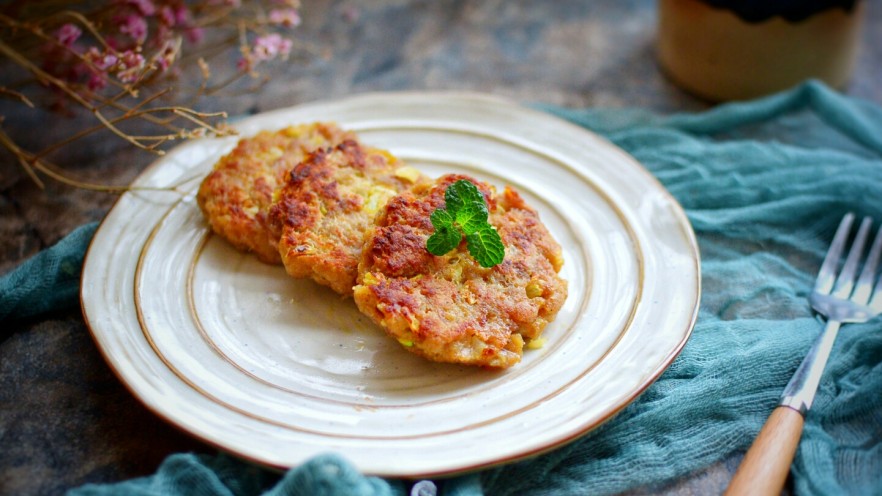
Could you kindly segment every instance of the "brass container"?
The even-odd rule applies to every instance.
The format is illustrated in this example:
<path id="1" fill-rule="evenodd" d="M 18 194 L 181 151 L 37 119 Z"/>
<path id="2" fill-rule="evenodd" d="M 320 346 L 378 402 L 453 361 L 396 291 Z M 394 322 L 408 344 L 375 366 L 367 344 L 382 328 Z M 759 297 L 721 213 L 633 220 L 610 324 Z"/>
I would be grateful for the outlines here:
<path id="1" fill-rule="evenodd" d="M 687 91 L 713 101 L 748 99 L 785 89 L 811 78 L 819 79 L 834 87 L 842 87 L 847 81 L 854 67 L 859 41 L 859 32 L 865 1 L 858 1 L 852 9 L 834 8 L 823 10 L 798 21 L 792 21 L 776 16 L 757 22 L 747 22 L 730 10 L 713 7 L 699 0 L 659 0 L 658 58 L 663 69 L 670 79 Z"/>

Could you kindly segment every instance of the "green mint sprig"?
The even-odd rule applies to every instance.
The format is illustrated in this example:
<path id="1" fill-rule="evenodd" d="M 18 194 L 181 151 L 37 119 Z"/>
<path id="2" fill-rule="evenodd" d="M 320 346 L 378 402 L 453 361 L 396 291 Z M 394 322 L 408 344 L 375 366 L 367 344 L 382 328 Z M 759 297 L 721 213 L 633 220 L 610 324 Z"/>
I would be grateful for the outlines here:
<path id="1" fill-rule="evenodd" d="M 489 268 L 501 263 L 504 257 L 504 247 L 497 231 L 488 221 L 489 213 L 483 194 L 471 181 L 459 180 L 447 187 L 445 194 L 446 209 L 437 209 L 431 214 L 430 219 L 435 231 L 428 239 L 426 245 L 427 250 L 434 255 L 441 256 L 456 248 L 460 243 L 464 234 L 469 253 L 482 267 Z"/>

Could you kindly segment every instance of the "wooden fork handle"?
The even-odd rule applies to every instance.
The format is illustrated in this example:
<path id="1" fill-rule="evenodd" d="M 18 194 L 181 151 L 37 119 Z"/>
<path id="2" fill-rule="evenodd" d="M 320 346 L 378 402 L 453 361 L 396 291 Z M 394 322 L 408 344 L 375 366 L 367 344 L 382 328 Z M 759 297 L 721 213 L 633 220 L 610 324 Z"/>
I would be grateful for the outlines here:
<path id="1" fill-rule="evenodd" d="M 788 474 L 803 430 L 804 418 L 798 411 L 786 406 L 779 406 L 773 411 L 745 456 L 725 493 L 726 496 L 754 495 L 780 495 Z"/>

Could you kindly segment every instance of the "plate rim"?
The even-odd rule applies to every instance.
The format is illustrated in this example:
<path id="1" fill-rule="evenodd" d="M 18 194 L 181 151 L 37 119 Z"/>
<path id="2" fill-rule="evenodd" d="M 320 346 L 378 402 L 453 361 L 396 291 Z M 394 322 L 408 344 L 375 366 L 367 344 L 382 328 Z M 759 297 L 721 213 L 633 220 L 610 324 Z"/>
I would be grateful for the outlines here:
<path id="1" fill-rule="evenodd" d="M 631 404 L 666 371 L 681 352 L 691 336 L 698 318 L 702 291 L 700 250 L 694 229 L 679 201 L 669 191 L 645 166 L 629 153 L 603 136 L 550 113 L 495 94 L 467 91 L 426 91 L 413 90 L 367 92 L 330 99 L 314 100 L 250 115 L 231 122 L 235 126 L 299 109 L 329 105 L 338 105 L 361 100 L 413 98 L 428 99 L 477 100 L 488 104 L 515 107 L 520 111 L 556 121 L 557 125 L 565 126 L 605 143 L 608 151 L 614 151 L 634 165 L 634 169 L 655 185 L 657 192 L 664 196 L 683 238 L 686 242 L 695 272 L 694 290 L 695 294 L 689 318 L 680 340 L 638 386 L 634 387 L 615 408 L 609 410 L 603 415 L 562 436 L 544 441 L 541 446 L 514 454 L 456 468 L 403 473 L 393 470 L 386 472 L 371 471 L 364 473 L 384 477 L 426 478 L 431 477 L 447 477 L 498 466 L 547 453 L 574 441 L 607 422 Z M 128 391 L 145 407 L 164 421 L 190 436 L 219 450 L 274 470 L 285 470 L 295 465 L 278 464 L 233 448 L 198 432 L 164 412 L 160 407 L 152 405 L 136 391 L 135 386 L 129 383 L 109 355 L 109 351 L 101 343 L 87 312 L 83 289 L 88 278 L 84 269 L 80 276 L 80 306 L 84 322 L 104 361 Z M 90 241 L 83 260 L 83 269 L 110 214 L 130 191 L 126 191 L 118 196 L 103 218 Z M 169 158 L 168 154 L 147 165 L 129 185 L 135 186 Z M 201 144 L 201 140 L 176 145 L 170 152 Z M 184 183 L 198 179 L 194 177 L 180 181 Z"/>

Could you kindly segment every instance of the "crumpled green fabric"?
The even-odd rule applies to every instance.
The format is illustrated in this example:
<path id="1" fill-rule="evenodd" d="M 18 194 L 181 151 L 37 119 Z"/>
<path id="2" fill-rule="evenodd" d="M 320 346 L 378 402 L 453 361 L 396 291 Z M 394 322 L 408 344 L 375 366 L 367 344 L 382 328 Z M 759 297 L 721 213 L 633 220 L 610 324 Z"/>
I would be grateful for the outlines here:
<path id="1" fill-rule="evenodd" d="M 80 276 L 85 253 L 97 227 L 98 223 L 89 223 L 76 229 L 55 245 L 39 253 L 0 278 L 0 322 L 22 319 L 53 311 L 64 310 L 78 306 Z"/>
<path id="2" fill-rule="evenodd" d="M 848 98 L 814 81 L 792 90 L 755 101 L 723 105 L 702 113 L 664 116 L 636 109 L 580 110 L 541 106 L 547 111 L 599 133 L 632 154 L 664 184 L 685 208 L 698 236 L 702 257 L 702 302 L 694 333 L 678 358 L 653 386 L 612 420 L 581 439 L 536 458 L 456 478 L 436 481 L 440 494 L 451 496 L 505 495 L 610 494 L 649 484 L 653 487 L 702 468 L 748 447 L 777 401 L 777 397 L 823 325 L 810 310 L 806 299 L 835 227 L 848 210 L 882 221 L 882 109 L 873 103 Z M 841 330 L 791 470 L 796 495 L 882 494 L 882 318 L 846 326 Z M 208 494 L 335 495 L 406 495 L 411 483 L 362 476 L 342 458 L 328 453 L 280 476 L 225 455 L 179 455 L 170 456 L 154 476 L 109 485 L 89 485 L 69 491 L 73 495 L 139 494 L 144 495 Z M 0 279 L 0 309 L 4 306 L 15 272 Z M 32 264 L 29 271 L 58 264 Z M 36 291 L 52 291 L 51 285 Z"/>
<path id="3" fill-rule="evenodd" d="M 406 494 L 403 481 L 388 481 L 375 477 L 366 477 L 358 472 L 353 466 L 338 456 L 331 454 L 317 456 L 300 466 L 291 469 L 281 476 L 274 472 L 246 463 L 225 455 L 208 456 L 187 453 L 170 455 L 162 464 L 155 475 L 109 485 L 87 485 L 68 492 L 80 496 L 97 496 L 116 495 L 139 496 L 171 495 L 204 496 L 297 496 L 346 495 L 369 496 L 402 496 Z"/>

